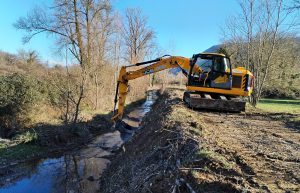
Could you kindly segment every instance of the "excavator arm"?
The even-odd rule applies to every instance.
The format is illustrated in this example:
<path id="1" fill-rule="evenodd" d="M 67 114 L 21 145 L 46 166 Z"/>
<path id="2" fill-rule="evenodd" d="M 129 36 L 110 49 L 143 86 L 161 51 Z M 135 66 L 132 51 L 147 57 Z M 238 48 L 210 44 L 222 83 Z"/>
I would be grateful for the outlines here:
<path id="1" fill-rule="evenodd" d="M 128 91 L 128 86 L 129 88 L 128 82 L 131 80 L 154 73 L 164 70 L 174 68 L 180 67 L 181 68 L 183 73 L 186 75 L 190 68 L 190 64 L 191 60 L 188 58 L 177 56 L 172 56 L 166 57 L 164 56 L 153 60 L 139 63 L 128 66 L 123 66 L 121 67 L 118 79 L 115 97 L 114 104 L 115 102 L 114 109 L 114 115 L 112 119 L 113 121 L 117 122 L 117 121 L 122 119 L 123 115 L 125 102 Z M 131 71 L 127 71 L 127 69 L 131 67 L 136 66 L 146 65 L 147 64 L 151 64 L 147 66 L 137 70 Z M 200 73 L 201 69 L 197 67 L 198 68 L 194 68 L 194 72 Z M 116 108 L 116 107 L 118 103 L 118 107 L 116 111 Z"/>
<path id="2" fill-rule="evenodd" d="M 191 59 L 178 56 L 165 56 L 152 60 L 121 67 L 120 73 L 118 79 L 115 98 L 114 115 L 112 119 L 116 123 L 115 128 L 119 125 L 122 128 L 127 128 L 125 123 L 121 121 L 123 116 L 125 102 L 129 87 L 128 82 L 134 79 L 164 70 L 180 67 L 184 75 L 188 76 L 187 88 L 183 96 L 183 100 L 188 107 L 204 109 L 211 109 L 221 111 L 240 112 L 245 110 L 246 103 L 238 98 L 242 96 L 249 96 L 253 89 L 253 77 L 252 73 L 241 67 L 233 69 L 230 62 L 230 59 L 223 54 L 217 53 L 200 53 L 198 54 L 194 54 Z M 148 65 L 139 69 L 128 71 L 130 67 L 146 65 L 147 63 Z"/>

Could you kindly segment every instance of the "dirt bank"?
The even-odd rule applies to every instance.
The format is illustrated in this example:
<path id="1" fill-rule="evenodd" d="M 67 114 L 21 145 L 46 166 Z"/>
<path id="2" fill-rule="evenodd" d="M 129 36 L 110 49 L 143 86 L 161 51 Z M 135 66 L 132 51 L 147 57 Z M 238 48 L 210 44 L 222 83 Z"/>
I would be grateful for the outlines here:
<path id="1" fill-rule="evenodd" d="M 181 100 L 182 91 L 169 89 L 164 93 L 144 120 L 141 128 L 131 141 L 126 144 L 123 152 L 119 153 L 103 176 L 101 182 L 102 192 L 226 192 L 300 192 L 300 133 L 296 126 L 292 127 L 285 121 L 292 115 L 274 114 L 250 113 L 237 114 L 194 111 L 185 107 Z"/>

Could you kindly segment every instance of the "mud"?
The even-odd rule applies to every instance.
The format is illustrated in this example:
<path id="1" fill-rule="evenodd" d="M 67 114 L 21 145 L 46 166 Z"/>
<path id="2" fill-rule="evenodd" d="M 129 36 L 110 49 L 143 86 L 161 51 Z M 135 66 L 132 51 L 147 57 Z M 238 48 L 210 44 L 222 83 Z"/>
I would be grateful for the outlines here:
<path id="1" fill-rule="evenodd" d="M 255 112 L 249 112 L 237 114 L 229 113 L 208 112 L 190 109 L 185 106 L 181 100 L 183 91 L 170 89 L 157 101 L 152 110 L 141 123 L 141 128 L 131 141 L 125 144 L 125 152 L 120 152 L 112 162 L 101 178 L 101 192 L 210 192 L 300 192 L 300 135 L 298 126 L 289 124 L 288 120 L 296 115 L 286 114 L 271 114 Z"/>
<path id="2" fill-rule="evenodd" d="M 101 191 L 101 189 L 99 182 L 102 172 L 107 168 L 113 155 L 117 152 L 122 151 L 122 147 L 125 142 L 131 139 L 134 133 L 122 133 L 118 131 L 111 131 L 97 137 L 87 145 L 79 150 L 66 153 L 66 154 L 44 159 L 39 159 L 19 164 L 13 167 L 2 169 L 0 173 L 0 193 L 9 192 L 23 192 L 21 193 L 32 192 L 85 192 L 89 193 Z M 145 114 L 150 111 L 152 105 L 155 101 L 157 97 L 157 91 L 153 90 L 148 92 L 146 101 L 135 110 L 129 113 L 125 121 L 129 124 L 137 129 Z"/>

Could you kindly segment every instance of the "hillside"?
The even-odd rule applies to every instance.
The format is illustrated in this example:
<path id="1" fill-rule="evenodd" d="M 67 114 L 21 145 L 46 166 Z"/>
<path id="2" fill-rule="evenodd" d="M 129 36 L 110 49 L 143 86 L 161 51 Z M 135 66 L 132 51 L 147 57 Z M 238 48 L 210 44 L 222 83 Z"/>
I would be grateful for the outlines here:
<path id="1" fill-rule="evenodd" d="M 36 55 L 32 58 L 30 58 L 30 53 L 25 53 L 27 52 L 17 54 L 17 55 L 6 52 L 4 52 L 0 50 L 0 75 L 6 74 L 17 73 L 31 73 L 44 71 L 48 68 L 38 60 L 37 55 Z"/>

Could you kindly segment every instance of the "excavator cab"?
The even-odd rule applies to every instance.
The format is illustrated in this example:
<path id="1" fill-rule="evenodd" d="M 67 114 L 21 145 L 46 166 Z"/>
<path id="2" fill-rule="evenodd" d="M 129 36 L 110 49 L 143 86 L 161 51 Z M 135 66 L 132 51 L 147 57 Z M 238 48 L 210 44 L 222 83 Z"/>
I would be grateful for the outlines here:
<path id="1" fill-rule="evenodd" d="M 253 89 L 253 82 L 254 78 L 251 72 L 242 67 L 233 69 L 229 58 L 220 53 L 201 53 L 193 56 L 188 77 L 187 90 L 184 94 L 183 99 L 189 107 L 201 109 L 208 109 L 222 111 L 238 112 L 245 111 L 246 102 L 240 99 L 240 96 L 249 96 Z M 195 73 L 194 67 L 202 69 L 199 74 Z"/>
<path id="2" fill-rule="evenodd" d="M 227 89 L 231 89 L 232 85 L 232 69 L 230 61 L 230 59 L 221 54 L 215 54 L 204 53 L 200 54 L 194 55 L 192 61 L 190 71 L 188 78 L 188 85 L 191 86 L 198 86 L 214 88 Z M 197 67 L 201 69 L 202 71 L 198 74 L 194 74 L 194 68 Z"/>

